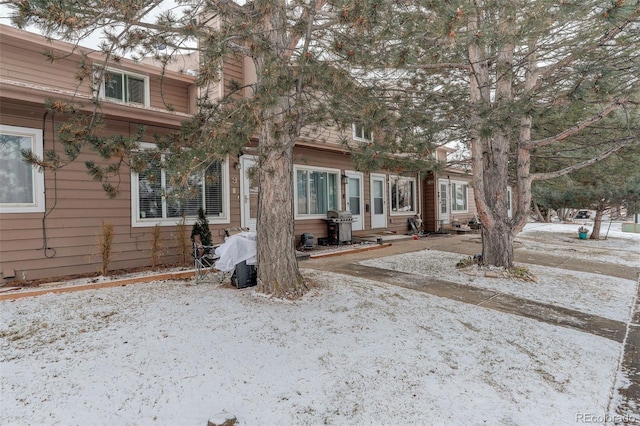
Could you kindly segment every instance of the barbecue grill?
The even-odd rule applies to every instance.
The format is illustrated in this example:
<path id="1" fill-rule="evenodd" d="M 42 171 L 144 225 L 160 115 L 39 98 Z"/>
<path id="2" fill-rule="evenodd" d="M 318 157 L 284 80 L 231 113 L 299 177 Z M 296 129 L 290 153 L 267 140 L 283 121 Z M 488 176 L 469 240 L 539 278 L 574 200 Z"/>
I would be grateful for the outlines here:
<path id="1" fill-rule="evenodd" d="M 335 244 L 339 245 L 345 243 L 351 243 L 352 239 L 352 225 L 353 219 L 351 211 L 344 211 L 328 210 L 326 219 L 328 230 L 328 239 L 330 244 Z"/>

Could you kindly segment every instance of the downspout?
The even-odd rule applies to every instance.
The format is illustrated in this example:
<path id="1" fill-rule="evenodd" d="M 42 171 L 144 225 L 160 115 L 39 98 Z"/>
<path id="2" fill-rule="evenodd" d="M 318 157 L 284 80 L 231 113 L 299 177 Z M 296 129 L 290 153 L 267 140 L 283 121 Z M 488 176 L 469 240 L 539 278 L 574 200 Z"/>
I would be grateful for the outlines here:
<path id="1" fill-rule="evenodd" d="M 424 218 L 422 218 L 422 214 L 423 208 L 422 202 L 423 198 L 422 193 L 422 182 L 421 173 L 422 172 L 418 171 L 418 189 L 417 187 L 418 195 L 417 212 L 416 212 L 422 223 L 422 227 L 424 227 Z"/>
<path id="2" fill-rule="evenodd" d="M 46 205 L 46 181 L 43 189 L 44 193 L 45 211 L 41 221 L 43 244 L 38 250 L 43 250 L 43 253 L 46 258 L 52 258 L 56 256 L 56 251 L 54 248 L 48 247 L 48 240 L 46 230 L 46 219 L 51 212 L 57 207 L 57 172 L 54 168 L 53 175 L 54 189 L 53 206 L 47 210 Z M 46 128 L 46 121 L 49 111 L 46 111 L 43 117 L 42 125 L 43 135 L 43 149 L 44 151 Z M 52 139 L 53 149 L 55 152 L 55 133 Z M 52 251 L 52 256 L 47 254 L 49 250 Z"/>

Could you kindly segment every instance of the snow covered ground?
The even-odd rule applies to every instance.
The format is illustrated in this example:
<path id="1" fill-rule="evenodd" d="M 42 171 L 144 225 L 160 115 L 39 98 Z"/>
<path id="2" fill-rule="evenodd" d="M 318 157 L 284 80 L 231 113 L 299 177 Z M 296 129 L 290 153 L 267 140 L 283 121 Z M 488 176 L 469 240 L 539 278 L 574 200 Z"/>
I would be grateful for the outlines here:
<path id="1" fill-rule="evenodd" d="M 260 296 L 250 289 L 236 290 L 213 282 L 195 286 L 192 281 L 165 281 L 0 302 L 0 425 L 206 425 L 208 420 L 229 412 L 243 425 L 572 425 L 614 418 L 618 388 L 626 383 L 617 373 L 624 345 L 601 337 L 373 281 L 322 271 L 304 270 L 305 275 L 316 284 L 307 296 L 294 302 L 274 300 Z M 500 288 L 529 299 L 562 306 L 628 323 L 638 282 L 528 265 L 538 277 L 537 283 L 485 279 L 453 268 L 461 256 L 430 250 L 416 254 L 376 259 L 375 266 L 418 273 L 489 289 L 500 281 Z M 613 229 L 607 241 L 578 241 L 575 236 L 577 225 L 529 224 L 519 239 L 527 250 L 551 251 L 561 244 L 560 252 L 634 265 L 640 265 L 640 234 L 625 234 Z"/>
<path id="2" fill-rule="evenodd" d="M 637 282 L 623 279 L 615 279 L 609 276 L 527 264 L 522 264 L 538 278 L 536 283 L 515 280 L 506 285 L 503 280 L 492 278 L 485 278 L 484 274 L 474 268 L 457 269 L 450 267 L 465 257 L 459 254 L 429 251 L 420 256 L 411 253 L 374 259 L 362 262 L 364 265 L 405 272 L 437 277 L 441 279 L 466 285 L 499 291 L 504 293 L 600 316 L 619 321 L 627 321 L 630 317 L 633 306 Z M 516 239 L 520 247 L 516 250 L 549 254 L 568 258 L 565 263 L 569 263 L 573 259 L 583 259 L 632 266 L 640 268 L 640 234 L 625 233 L 621 232 L 621 223 L 613 223 L 606 240 L 579 240 L 577 234 L 578 224 L 551 224 L 529 223 Z"/>
<path id="3" fill-rule="evenodd" d="M 600 240 L 581 240 L 577 238 L 578 228 L 584 225 L 588 229 L 590 234 L 593 229 L 592 223 L 583 220 L 580 224 L 560 224 L 530 223 L 526 225 L 524 231 L 515 238 L 525 243 L 524 250 L 541 251 L 546 253 L 610 263 L 637 267 L 640 263 L 640 234 L 635 233 L 621 232 L 622 222 L 603 222 L 600 231 Z"/>

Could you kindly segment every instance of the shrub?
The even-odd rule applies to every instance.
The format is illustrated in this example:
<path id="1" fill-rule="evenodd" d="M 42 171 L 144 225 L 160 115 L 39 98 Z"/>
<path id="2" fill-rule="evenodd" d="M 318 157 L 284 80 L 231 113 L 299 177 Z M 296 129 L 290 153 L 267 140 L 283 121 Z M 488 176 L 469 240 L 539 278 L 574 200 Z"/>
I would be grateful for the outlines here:
<path id="1" fill-rule="evenodd" d="M 103 275 L 107 275 L 110 263 L 112 259 L 112 246 L 114 235 L 114 228 L 113 224 L 106 223 L 102 220 L 101 234 L 97 238 L 98 249 L 101 260 L 101 266 L 100 273 Z"/>
<path id="2" fill-rule="evenodd" d="M 186 237 L 187 233 L 186 219 L 184 215 L 181 220 L 177 226 L 178 248 L 179 252 L 182 257 L 182 264 L 187 266 L 187 261 L 191 252 L 191 248 Z"/>
<path id="3" fill-rule="evenodd" d="M 159 263 L 159 261 L 162 254 L 161 234 L 161 230 L 159 224 L 156 224 L 153 229 L 152 232 L 151 258 L 151 266 L 154 271 Z"/>
<path id="4" fill-rule="evenodd" d="M 198 211 L 198 218 L 194 224 L 192 229 L 191 236 L 191 241 L 194 242 L 196 234 L 200 236 L 200 243 L 203 245 L 208 246 L 212 245 L 212 235 L 209 226 L 205 211 L 201 206 Z"/>
<path id="5" fill-rule="evenodd" d="M 472 257 L 471 256 L 467 256 L 456 263 L 456 267 L 459 268 L 464 268 L 474 264 L 474 261 Z"/>

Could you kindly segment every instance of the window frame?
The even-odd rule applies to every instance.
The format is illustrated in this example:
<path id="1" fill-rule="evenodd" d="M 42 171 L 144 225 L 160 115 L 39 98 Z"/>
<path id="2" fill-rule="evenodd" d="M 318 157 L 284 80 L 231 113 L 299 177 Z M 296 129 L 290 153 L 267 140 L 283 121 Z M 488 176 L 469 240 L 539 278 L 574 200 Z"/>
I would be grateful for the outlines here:
<path id="1" fill-rule="evenodd" d="M 107 67 L 102 70 L 104 73 L 102 80 L 100 81 L 99 94 L 100 99 L 107 101 L 114 102 L 126 105 L 133 105 L 146 107 L 150 107 L 150 80 L 148 75 L 140 74 L 111 67 Z M 124 76 L 142 79 L 144 83 L 144 99 L 142 103 L 109 97 L 106 96 L 106 82 L 108 73 L 117 73 Z M 126 92 L 127 87 L 126 83 L 123 87 L 123 97 Z"/>
<path id="2" fill-rule="evenodd" d="M 340 205 L 342 197 L 341 170 L 337 169 L 320 167 L 294 165 L 294 219 L 299 220 L 327 218 L 327 213 L 299 213 L 298 204 L 298 180 L 297 176 L 299 171 L 326 173 L 336 175 L 335 181 L 336 183 L 336 209 L 340 209 Z M 310 207 L 310 197 L 308 197 L 307 203 L 307 207 Z M 329 201 L 327 198 L 327 206 L 329 206 Z M 308 186 L 309 179 L 307 179 L 307 184 Z"/>
<path id="3" fill-rule="evenodd" d="M 468 197 L 469 189 L 469 182 L 463 181 L 451 181 L 450 184 L 451 214 L 464 213 L 468 213 L 469 209 L 469 195 Z M 456 188 L 458 186 L 464 186 L 464 209 L 457 209 L 457 204 L 458 196 Z"/>
<path id="4" fill-rule="evenodd" d="M 388 178 L 389 195 L 390 209 L 390 216 L 415 215 L 417 212 L 416 208 L 417 200 L 417 181 L 415 177 L 404 176 L 396 175 L 389 175 Z M 401 181 L 408 181 L 412 182 L 412 193 L 411 195 L 412 201 L 411 205 L 412 209 L 399 211 L 394 209 L 393 184 Z"/>
<path id="5" fill-rule="evenodd" d="M 355 123 L 352 123 L 352 136 L 354 140 L 362 142 L 373 142 L 373 130 L 363 125 Z M 370 138 L 366 138 L 366 133 L 369 133 Z"/>
<path id="6" fill-rule="evenodd" d="M 29 165 L 22 160 L 21 161 L 27 166 L 31 168 L 32 179 L 31 184 L 32 203 L 0 203 L 0 213 L 7 213 L 11 214 L 18 213 L 41 213 L 45 212 L 45 186 L 44 171 L 40 168 L 34 165 Z M 44 146 L 43 133 L 42 129 L 7 125 L 0 125 L 0 133 L 5 134 L 12 134 L 16 136 L 31 138 L 31 150 L 38 158 L 42 158 L 44 153 Z"/>
<path id="7" fill-rule="evenodd" d="M 139 174 L 131 169 L 131 227 L 152 227 L 157 225 L 162 226 L 175 226 L 182 223 L 182 217 L 164 217 L 166 212 L 163 206 L 162 212 L 163 217 L 154 218 L 140 218 L 140 207 Z M 222 213 L 218 216 L 206 216 L 210 224 L 230 224 L 230 212 L 229 161 L 227 157 L 225 160 L 221 161 L 220 170 L 220 184 L 222 192 L 221 198 L 222 206 Z M 191 225 L 197 221 L 197 215 L 186 217 L 185 224 Z M 166 173 L 164 169 L 161 169 L 161 185 L 164 191 L 166 180 Z M 142 143 L 140 148 L 145 149 L 153 148 L 154 144 Z M 162 195 L 163 205 L 166 206 L 165 195 Z"/>

